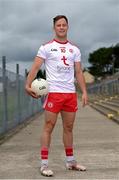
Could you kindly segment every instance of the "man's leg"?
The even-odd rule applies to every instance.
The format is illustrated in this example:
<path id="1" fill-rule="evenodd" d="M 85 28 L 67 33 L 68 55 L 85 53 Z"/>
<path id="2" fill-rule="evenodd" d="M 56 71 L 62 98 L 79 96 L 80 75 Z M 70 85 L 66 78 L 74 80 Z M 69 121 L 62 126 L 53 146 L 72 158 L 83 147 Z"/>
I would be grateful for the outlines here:
<path id="1" fill-rule="evenodd" d="M 70 112 L 62 111 L 61 114 L 63 125 L 63 138 L 64 146 L 65 148 L 70 147 L 74 146 L 73 145 L 73 127 L 75 119 L 75 114 L 77 113 L 73 112 Z"/>
<path id="2" fill-rule="evenodd" d="M 53 130 L 57 120 L 57 115 L 59 114 L 48 111 L 45 110 L 45 121 L 41 137 L 41 147 L 45 147 L 49 148 L 51 139 L 51 134 Z"/>
<path id="3" fill-rule="evenodd" d="M 78 164 L 77 163 L 75 160 L 75 159 L 73 155 L 73 127 L 75 119 L 75 117 L 76 113 L 74 112 L 70 112 L 62 111 L 61 113 L 63 125 L 63 138 L 64 146 L 66 154 L 66 162 L 67 160 L 66 164 L 67 168 L 73 170 L 78 170 L 85 171 L 86 169 L 85 167 Z"/>
<path id="4" fill-rule="evenodd" d="M 51 134 L 53 130 L 57 120 L 57 115 L 59 114 L 48 111 L 45 111 L 45 122 L 43 130 L 41 137 L 41 174 L 47 176 L 52 176 L 53 174 L 53 172 L 52 171 L 48 169 L 48 153 L 50 145 L 51 139 Z"/>

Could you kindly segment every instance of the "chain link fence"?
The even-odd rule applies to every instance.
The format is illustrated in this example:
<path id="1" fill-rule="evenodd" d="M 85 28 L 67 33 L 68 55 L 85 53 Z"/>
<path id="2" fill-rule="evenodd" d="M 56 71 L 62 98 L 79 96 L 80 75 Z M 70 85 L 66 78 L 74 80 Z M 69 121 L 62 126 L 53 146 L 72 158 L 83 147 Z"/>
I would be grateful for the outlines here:
<path id="1" fill-rule="evenodd" d="M 112 96 L 119 95 L 119 76 L 116 76 L 118 77 L 114 77 L 113 79 L 108 80 L 108 79 L 99 83 L 91 85 L 86 89 L 88 89 L 88 93 L 91 95 L 99 95 Z"/>
<path id="2" fill-rule="evenodd" d="M 25 79 L 25 75 L 23 76 L 22 77 L 19 73 L 19 66 L 17 63 L 16 68 L 16 73 L 11 72 L 6 69 L 6 58 L 5 55 L 2 59 L 2 68 L 0 68 L 0 135 L 4 134 L 5 133 L 14 128 L 20 124 L 24 122 L 29 118 L 39 112 L 43 110 L 42 107 L 43 102 L 43 98 L 38 99 L 34 99 L 26 94 L 26 93 L 24 89 Z"/>

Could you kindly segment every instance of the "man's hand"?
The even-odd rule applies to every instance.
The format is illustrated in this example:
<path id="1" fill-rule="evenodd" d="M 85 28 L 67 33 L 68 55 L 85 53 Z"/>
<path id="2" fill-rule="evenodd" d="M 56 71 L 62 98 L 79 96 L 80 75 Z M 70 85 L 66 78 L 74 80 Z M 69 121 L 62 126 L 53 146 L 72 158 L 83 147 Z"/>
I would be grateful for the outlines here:
<path id="1" fill-rule="evenodd" d="M 26 86 L 25 89 L 28 95 L 32 96 L 32 97 L 37 99 L 41 97 L 42 96 L 38 96 L 35 92 L 34 93 L 30 87 Z"/>
<path id="2" fill-rule="evenodd" d="M 82 96 L 82 107 L 86 106 L 88 103 L 88 97 L 87 93 L 83 93 Z"/>

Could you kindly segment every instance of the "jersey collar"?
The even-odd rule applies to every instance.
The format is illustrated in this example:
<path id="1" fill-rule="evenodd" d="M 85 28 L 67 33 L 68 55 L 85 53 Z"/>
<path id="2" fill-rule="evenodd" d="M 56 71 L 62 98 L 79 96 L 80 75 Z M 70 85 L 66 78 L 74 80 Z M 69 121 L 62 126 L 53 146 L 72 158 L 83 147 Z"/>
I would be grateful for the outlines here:
<path id="1" fill-rule="evenodd" d="M 68 40 L 67 40 L 63 42 L 56 39 L 52 39 L 56 42 L 62 44 L 67 44 L 68 42 Z"/>

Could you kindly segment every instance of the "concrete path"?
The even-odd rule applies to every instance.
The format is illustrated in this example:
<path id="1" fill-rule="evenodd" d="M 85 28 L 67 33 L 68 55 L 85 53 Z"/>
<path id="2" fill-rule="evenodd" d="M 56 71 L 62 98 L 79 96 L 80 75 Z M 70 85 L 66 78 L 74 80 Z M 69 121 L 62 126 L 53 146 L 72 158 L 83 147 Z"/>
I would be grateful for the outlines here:
<path id="1" fill-rule="evenodd" d="M 43 114 L 34 119 L 34 120 L 10 139 L 0 146 L 0 179 L 91 179 L 89 180 L 98 179 L 115 179 L 115 180 L 119 179 L 119 125 L 112 121 L 108 119 L 104 116 L 90 107 L 88 106 L 84 108 L 80 108 L 78 112 L 77 111 L 77 116 L 74 129 L 74 135 L 75 157 L 79 162 L 87 167 L 87 172 L 82 172 L 72 171 L 66 170 L 64 165 L 65 155 L 63 146 L 62 141 L 62 124 L 60 114 L 56 126 L 53 132 L 51 148 L 49 158 L 50 167 L 54 170 L 55 177 L 51 178 L 47 178 L 40 175 L 39 168 L 39 163 L 40 135 L 42 130 L 43 124 Z"/>

